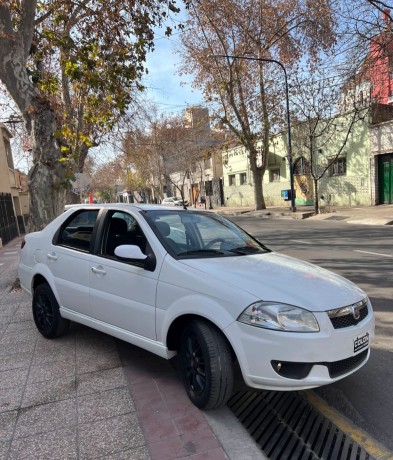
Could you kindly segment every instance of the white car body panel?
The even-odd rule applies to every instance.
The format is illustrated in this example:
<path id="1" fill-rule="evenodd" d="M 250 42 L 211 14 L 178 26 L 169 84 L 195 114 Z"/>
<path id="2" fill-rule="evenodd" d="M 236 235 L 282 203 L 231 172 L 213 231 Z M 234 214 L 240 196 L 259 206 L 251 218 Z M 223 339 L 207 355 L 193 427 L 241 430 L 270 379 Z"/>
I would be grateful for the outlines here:
<path id="1" fill-rule="evenodd" d="M 155 310 L 158 269 L 153 272 L 146 271 L 142 268 L 128 265 L 118 261 L 92 255 L 90 266 L 90 301 L 81 313 L 111 325 L 116 326 L 149 339 L 156 340 L 155 319 Z M 99 271 L 94 273 L 93 269 Z"/>
<path id="2" fill-rule="evenodd" d="M 272 252 L 266 254 L 224 258 L 183 260 L 183 264 L 198 270 L 210 279 L 216 279 L 216 296 L 224 295 L 228 288 L 227 286 L 235 287 L 254 296 L 256 300 L 262 300 L 280 302 L 305 308 L 311 311 L 324 311 L 349 305 L 364 299 L 364 294 L 362 290 L 348 280 L 325 269 L 291 257 Z M 240 306 L 239 315 L 247 305 Z"/>

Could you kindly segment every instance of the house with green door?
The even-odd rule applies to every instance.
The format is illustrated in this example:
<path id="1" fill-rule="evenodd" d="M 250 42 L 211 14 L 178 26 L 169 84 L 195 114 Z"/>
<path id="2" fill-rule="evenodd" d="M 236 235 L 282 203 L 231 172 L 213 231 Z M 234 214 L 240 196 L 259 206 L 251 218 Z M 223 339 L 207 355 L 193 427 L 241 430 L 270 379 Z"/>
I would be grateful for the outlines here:
<path id="1" fill-rule="evenodd" d="M 370 135 L 371 157 L 371 179 L 372 187 L 371 191 L 373 204 L 393 204 L 393 121 L 387 121 L 372 126 Z"/>

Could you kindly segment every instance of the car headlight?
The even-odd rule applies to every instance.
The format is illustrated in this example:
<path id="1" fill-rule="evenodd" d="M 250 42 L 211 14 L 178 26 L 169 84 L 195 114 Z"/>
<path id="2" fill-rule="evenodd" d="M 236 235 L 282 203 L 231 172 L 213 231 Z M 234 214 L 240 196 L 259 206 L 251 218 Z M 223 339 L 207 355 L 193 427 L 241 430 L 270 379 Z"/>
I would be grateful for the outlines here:
<path id="1" fill-rule="evenodd" d="M 246 308 L 237 320 L 240 322 L 254 326 L 274 330 L 290 332 L 319 332 L 319 327 L 318 323 L 312 312 L 306 310 L 295 306 L 279 303 L 259 301 Z"/>

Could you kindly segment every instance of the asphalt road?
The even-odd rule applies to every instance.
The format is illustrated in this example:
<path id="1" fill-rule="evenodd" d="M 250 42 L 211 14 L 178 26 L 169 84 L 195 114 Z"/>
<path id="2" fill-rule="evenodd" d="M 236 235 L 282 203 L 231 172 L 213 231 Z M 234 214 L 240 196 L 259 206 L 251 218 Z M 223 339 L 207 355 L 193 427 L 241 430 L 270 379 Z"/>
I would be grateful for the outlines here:
<path id="1" fill-rule="evenodd" d="M 317 264 L 346 277 L 360 286 L 370 296 L 376 316 L 376 337 L 369 362 L 357 373 L 337 383 L 317 389 L 317 393 L 342 414 L 388 448 L 393 451 L 393 274 L 393 228 L 388 226 L 354 225 L 342 222 L 283 219 L 274 219 L 244 216 L 231 217 L 231 219 L 273 250 Z"/>

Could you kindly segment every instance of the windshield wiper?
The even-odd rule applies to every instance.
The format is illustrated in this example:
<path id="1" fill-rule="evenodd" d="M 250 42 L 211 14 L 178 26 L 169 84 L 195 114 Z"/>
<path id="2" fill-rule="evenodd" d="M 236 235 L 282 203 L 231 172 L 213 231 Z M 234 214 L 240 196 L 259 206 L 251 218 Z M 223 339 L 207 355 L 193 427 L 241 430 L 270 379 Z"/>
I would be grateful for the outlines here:
<path id="1" fill-rule="evenodd" d="M 247 255 L 259 252 L 264 250 L 266 248 L 262 248 L 250 246 L 242 246 L 244 247 L 240 247 L 229 249 L 227 250 L 230 252 L 231 252 L 242 255 Z"/>
<path id="2" fill-rule="evenodd" d="M 197 255 L 202 254 L 200 255 L 207 254 L 205 255 L 218 254 L 223 254 L 223 252 L 218 250 L 210 249 L 198 249 L 196 250 L 190 250 L 179 253 L 177 256 L 190 255 Z"/>

